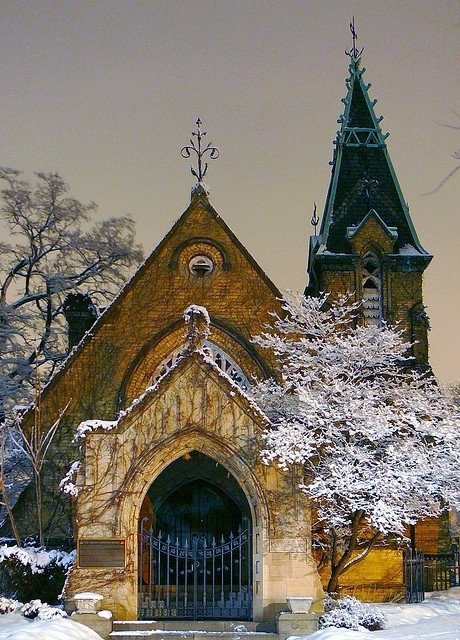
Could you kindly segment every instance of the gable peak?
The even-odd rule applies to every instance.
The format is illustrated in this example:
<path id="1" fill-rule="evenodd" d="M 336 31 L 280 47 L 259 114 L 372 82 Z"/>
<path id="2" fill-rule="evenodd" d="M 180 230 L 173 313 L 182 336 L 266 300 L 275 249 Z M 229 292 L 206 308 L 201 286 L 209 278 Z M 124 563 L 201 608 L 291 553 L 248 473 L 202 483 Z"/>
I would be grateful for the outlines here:
<path id="1" fill-rule="evenodd" d="M 191 192 L 191 200 L 193 201 L 198 198 L 203 197 L 207 200 L 209 200 L 210 191 L 208 187 L 202 182 L 198 182 L 192 187 Z"/>

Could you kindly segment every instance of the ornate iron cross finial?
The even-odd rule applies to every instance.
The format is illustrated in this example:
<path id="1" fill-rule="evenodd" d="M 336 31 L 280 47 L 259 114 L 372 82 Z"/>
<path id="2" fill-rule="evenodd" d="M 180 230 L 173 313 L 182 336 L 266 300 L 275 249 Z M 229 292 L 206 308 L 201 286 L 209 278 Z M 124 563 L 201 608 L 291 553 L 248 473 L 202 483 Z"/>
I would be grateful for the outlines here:
<path id="1" fill-rule="evenodd" d="M 310 221 L 311 225 L 314 227 L 315 237 L 317 234 L 317 226 L 319 222 L 319 218 L 317 215 L 317 209 L 316 202 L 314 202 L 314 208 L 311 220 Z"/>
<path id="2" fill-rule="evenodd" d="M 190 158 L 193 151 L 197 154 L 198 162 L 198 167 L 196 171 L 192 166 L 191 169 L 191 173 L 196 177 L 198 182 L 201 182 L 206 174 L 208 166 L 207 162 L 205 162 L 203 167 L 203 156 L 208 152 L 210 159 L 216 159 L 219 157 L 220 153 L 216 147 L 212 146 L 212 142 L 209 142 L 206 147 L 202 148 L 202 140 L 207 133 L 206 131 L 201 131 L 202 120 L 199 117 L 196 122 L 197 127 L 197 131 L 190 134 L 193 136 L 190 140 L 190 145 L 184 146 L 181 150 L 182 157 L 186 158 Z M 195 139 L 196 137 L 196 145 L 195 143 Z"/>
<path id="3" fill-rule="evenodd" d="M 355 28 L 354 15 L 349 25 L 352 36 L 353 41 L 353 45 L 351 49 L 344 52 L 354 61 L 357 61 L 361 56 L 364 50 L 364 46 L 359 51 L 356 46 L 358 37 Z"/>

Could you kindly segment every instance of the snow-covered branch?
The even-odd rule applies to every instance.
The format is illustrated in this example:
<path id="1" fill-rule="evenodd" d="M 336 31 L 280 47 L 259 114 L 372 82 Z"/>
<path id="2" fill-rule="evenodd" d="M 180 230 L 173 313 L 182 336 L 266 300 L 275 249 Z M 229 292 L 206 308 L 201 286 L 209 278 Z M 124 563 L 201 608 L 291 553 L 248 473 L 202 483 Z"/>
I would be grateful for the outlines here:
<path id="1" fill-rule="evenodd" d="M 385 537 L 405 538 L 408 526 L 428 516 L 439 516 L 447 507 L 460 507 L 460 489 L 457 472 L 460 459 L 457 437 L 459 425 L 459 407 L 445 398 L 431 376 L 418 371 L 407 356 L 410 345 L 405 343 L 400 333 L 387 326 L 368 326 L 358 323 L 358 305 L 349 304 L 345 297 L 331 304 L 326 296 L 306 299 L 301 296 L 291 296 L 284 303 L 285 317 L 276 316 L 272 329 L 255 338 L 256 343 L 275 352 L 279 357 L 282 379 L 262 382 L 252 390 L 255 399 L 270 418 L 272 426 L 265 434 L 266 446 L 261 455 L 267 463 L 276 463 L 285 469 L 294 464 L 305 465 L 305 478 L 302 489 L 312 502 L 317 514 L 317 526 L 332 546 L 332 590 L 336 589 L 338 576 L 367 553 L 370 545 Z"/>
<path id="2" fill-rule="evenodd" d="M 0 366 L 0 423 L 10 418 L 12 407 L 30 398 L 34 383 L 34 371 L 38 365 L 43 384 L 51 373 L 56 363 L 63 359 L 66 349 L 66 324 L 63 317 L 63 302 L 68 293 L 83 288 L 92 298 L 94 304 L 107 304 L 126 280 L 132 267 L 138 264 L 142 258 L 141 248 L 135 243 L 133 222 L 129 217 L 113 218 L 90 225 L 90 220 L 96 209 L 94 203 L 84 204 L 68 196 L 68 186 L 58 174 L 38 173 L 35 187 L 22 180 L 19 171 L 0 168 L 0 179 L 6 187 L 1 191 L 2 202 L 0 216 L 3 232 L 10 241 L 2 243 L 0 254 L 0 352 L 2 356 Z"/>

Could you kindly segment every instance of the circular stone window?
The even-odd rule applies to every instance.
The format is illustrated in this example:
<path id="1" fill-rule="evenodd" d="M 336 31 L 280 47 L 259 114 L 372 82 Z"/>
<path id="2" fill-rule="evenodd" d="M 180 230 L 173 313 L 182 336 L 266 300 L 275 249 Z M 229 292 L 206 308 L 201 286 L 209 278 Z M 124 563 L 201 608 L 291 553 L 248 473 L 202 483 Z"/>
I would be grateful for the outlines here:
<path id="1" fill-rule="evenodd" d="M 208 275 L 212 272 L 214 268 L 214 264 L 211 258 L 205 255 L 197 255 L 192 258 L 189 262 L 189 269 L 192 274 L 197 277 L 203 277 Z"/>

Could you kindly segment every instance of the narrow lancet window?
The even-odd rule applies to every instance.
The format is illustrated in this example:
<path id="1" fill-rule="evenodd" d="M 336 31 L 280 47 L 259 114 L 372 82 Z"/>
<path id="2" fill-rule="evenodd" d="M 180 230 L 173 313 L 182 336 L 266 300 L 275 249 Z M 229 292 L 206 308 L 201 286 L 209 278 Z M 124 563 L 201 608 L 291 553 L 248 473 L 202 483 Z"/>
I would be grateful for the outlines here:
<path id="1" fill-rule="evenodd" d="M 381 271 L 378 258 L 373 254 L 368 254 L 364 257 L 362 280 L 362 291 L 363 313 L 366 324 L 377 326 L 381 324 L 383 319 L 382 298 L 382 290 Z"/>

